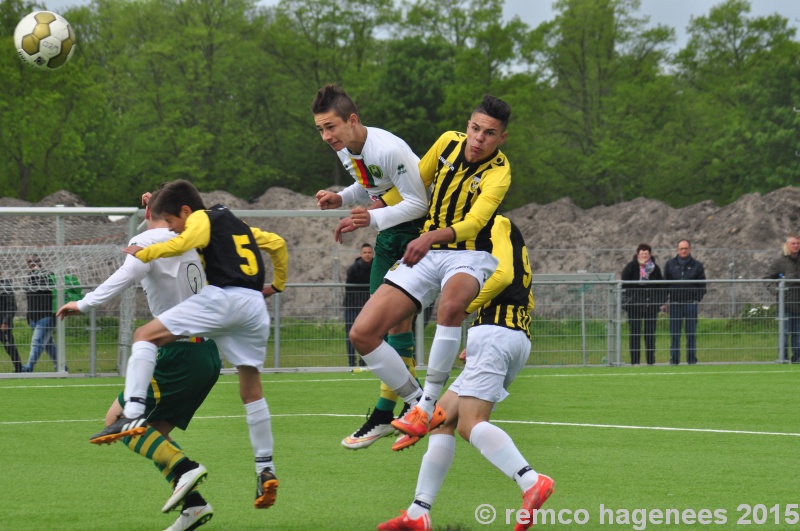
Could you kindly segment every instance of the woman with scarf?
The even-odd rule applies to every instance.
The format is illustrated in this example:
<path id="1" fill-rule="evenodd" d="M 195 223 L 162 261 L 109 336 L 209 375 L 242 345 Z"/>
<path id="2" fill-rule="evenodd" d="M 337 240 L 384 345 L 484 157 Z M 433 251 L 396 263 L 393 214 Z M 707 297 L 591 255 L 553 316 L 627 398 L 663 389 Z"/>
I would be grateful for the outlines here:
<path id="1" fill-rule="evenodd" d="M 651 246 L 645 243 L 640 243 L 637 248 L 633 260 L 626 265 L 622 271 L 621 278 L 623 282 L 623 307 L 628 314 L 628 321 L 630 329 L 629 340 L 631 360 L 631 365 L 638 365 L 640 361 L 640 351 L 642 328 L 643 326 L 647 365 L 655 364 L 656 322 L 660 306 L 665 302 L 666 286 L 649 282 L 663 280 L 662 273 L 653 256 Z"/>

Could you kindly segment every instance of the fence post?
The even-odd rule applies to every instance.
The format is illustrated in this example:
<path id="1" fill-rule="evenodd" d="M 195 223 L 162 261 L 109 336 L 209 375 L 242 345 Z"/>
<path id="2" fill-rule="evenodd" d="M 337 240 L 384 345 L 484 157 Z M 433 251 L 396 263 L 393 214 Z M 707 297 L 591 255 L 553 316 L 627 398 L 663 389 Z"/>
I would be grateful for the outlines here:
<path id="1" fill-rule="evenodd" d="M 616 365 L 621 367 L 621 347 L 622 325 L 622 280 L 616 283 L 616 309 Z"/>
<path id="2" fill-rule="evenodd" d="M 63 320 L 56 319 L 56 349 L 57 357 L 56 368 L 57 372 L 64 372 L 66 367 L 66 341 L 65 324 Z M 52 286 L 56 293 L 56 309 L 61 308 L 64 303 L 64 273 L 62 264 L 60 262 L 51 269 L 55 275 L 55 286 Z M 64 245 L 65 241 L 65 233 L 64 226 L 65 220 L 61 215 L 56 215 L 56 245 Z M 55 205 L 58 207 L 64 207 L 64 205 Z"/>
<path id="3" fill-rule="evenodd" d="M 273 311 L 274 316 L 273 325 L 274 361 L 274 368 L 280 368 L 280 310 L 280 293 L 275 293 L 272 297 L 274 298 Z"/>
<path id="4" fill-rule="evenodd" d="M 779 348 L 778 359 L 779 362 L 787 362 L 787 355 L 786 333 L 785 335 L 787 317 L 785 311 L 786 280 L 781 279 L 778 287 L 778 317 L 777 315 L 779 330 L 779 340 L 778 344 Z"/>
<path id="5" fill-rule="evenodd" d="M 96 359 L 97 343 L 96 332 L 100 329 L 97 327 L 96 310 L 93 306 L 89 313 L 89 325 L 88 329 L 90 334 L 90 376 L 96 376 Z"/>

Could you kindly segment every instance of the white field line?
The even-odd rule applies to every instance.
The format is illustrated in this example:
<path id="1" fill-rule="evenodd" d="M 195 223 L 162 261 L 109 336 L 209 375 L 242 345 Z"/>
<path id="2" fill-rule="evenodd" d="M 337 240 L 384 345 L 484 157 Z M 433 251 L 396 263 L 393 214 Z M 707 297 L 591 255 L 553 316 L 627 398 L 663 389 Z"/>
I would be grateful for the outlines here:
<path id="1" fill-rule="evenodd" d="M 790 373 L 800 374 L 798 370 L 772 370 L 764 371 L 758 370 L 724 371 L 660 372 L 640 372 L 632 370 L 621 373 L 617 372 L 613 373 L 567 374 L 530 374 L 534 369 L 527 369 L 518 375 L 516 379 L 545 378 L 571 378 L 594 377 L 641 377 L 664 376 L 690 376 L 715 375 L 783 374 Z M 51 388 L 111 387 L 120 388 L 124 386 L 120 383 L 94 383 L 90 384 L 67 385 L 63 384 L 39 385 L 23 385 L 0 386 L 0 392 L 5 390 Z M 309 383 L 348 382 L 377 382 L 377 378 L 337 378 L 333 379 L 288 379 L 276 380 L 266 379 L 262 380 L 264 384 Z M 230 379 L 224 381 L 220 381 L 215 385 L 238 385 L 238 379 Z"/>
<path id="2" fill-rule="evenodd" d="M 800 437 L 800 433 L 782 432 L 764 432 L 758 431 L 688 428 L 653 426 L 638 426 L 585 423 L 507 420 L 492 419 L 493 423 L 568 427 L 639 430 L 687 432 L 744 435 Z M 0 426 L 48 424 L 75 423 L 99 423 L 101 419 L 77 419 L 75 420 L 41 420 L 19 421 L 0 421 Z M 329 418 L 360 418 L 364 415 L 352 414 L 333 414 L 311 413 L 309 414 L 273 414 L 272 417 L 306 417 Z M 194 419 L 216 420 L 223 419 L 244 419 L 245 415 L 218 415 L 216 416 L 195 416 Z"/>
<path id="3" fill-rule="evenodd" d="M 728 434 L 780 436 L 800 437 L 800 433 L 782 432 L 763 432 L 757 431 L 649 426 L 610 425 L 602 424 L 505 420 L 493 419 L 492 422 L 514 424 L 592 428 L 690 432 Z M 791 370 L 779 370 L 763 371 L 754 370 L 750 371 L 709 371 L 687 372 L 642 372 L 579 374 L 520 374 L 518 378 L 581 377 L 647 376 L 700 375 L 709 374 L 720 375 L 737 374 L 773 374 L 798 372 Z M 60 384 L 48 385 L 27 385 L 0 387 L 0 391 L 7 389 L 26 389 L 80 387 L 110 387 L 121 388 L 120 384 L 99 384 L 67 385 Z M 97 422 L 98 418 L 85 420 L 39 420 L 0 422 L 0 426 L 11 425 L 32 425 L 37 424 Z M 288 383 L 305 383 L 350 382 L 355 381 L 346 377 L 337 379 L 293 380 L 267 380 L 263 383 L 275 384 Z M 300 416 L 309 417 L 361 417 L 364 415 L 336 414 L 294 414 L 286 415 L 274 414 L 273 417 L 296 417 Z M 244 418 L 243 414 L 229 416 L 196 416 L 195 419 L 215 419 Z M 357 382 L 376 382 L 376 378 L 359 378 Z M 238 384 L 238 380 L 222 381 L 217 384 Z"/>

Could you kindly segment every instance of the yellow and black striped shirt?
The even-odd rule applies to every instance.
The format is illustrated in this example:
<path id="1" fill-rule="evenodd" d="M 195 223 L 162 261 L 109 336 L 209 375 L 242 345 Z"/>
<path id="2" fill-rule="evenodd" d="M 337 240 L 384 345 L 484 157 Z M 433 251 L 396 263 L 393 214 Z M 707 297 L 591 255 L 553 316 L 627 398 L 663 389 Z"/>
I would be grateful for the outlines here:
<path id="1" fill-rule="evenodd" d="M 261 291 L 264 284 L 264 264 L 259 249 L 267 252 L 273 265 L 273 287 L 277 291 L 283 291 L 287 277 L 288 254 L 285 241 L 279 235 L 248 226 L 222 205 L 215 205 L 209 209 L 194 211 L 186 219 L 184 231 L 174 238 L 160 243 L 150 245 L 136 253 L 136 257 L 145 262 L 162 257 L 179 255 L 195 247 L 200 254 L 209 284 L 221 287 L 236 286 Z"/>
<path id="2" fill-rule="evenodd" d="M 492 253 L 499 261 L 496 271 L 487 281 L 479 294 L 467 309 L 469 313 L 478 310 L 478 316 L 471 326 L 488 325 L 502 326 L 514 330 L 523 330 L 530 339 L 530 314 L 534 306 L 534 298 L 531 290 L 532 272 L 524 240 L 518 227 L 505 217 L 497 215 L 491 233 Z"/>
<path id="3" fill-rule="evenodd" d="M 426 188 L 433 186 L 429 211 L 422 232 L 451 227 L 455 232 L 455 242 L 435 245 L 431 249 L 448 250 L 482 250 L 487 251 L 491 250 L 490 235 L 492 222 L 511 182 L 510 165 L 504 154 L 498 150 L 485 160 L 471 163 L 464 158 L 467 134 L 451 131 L 443 134 L 420 161 L 420 173 Z"/>

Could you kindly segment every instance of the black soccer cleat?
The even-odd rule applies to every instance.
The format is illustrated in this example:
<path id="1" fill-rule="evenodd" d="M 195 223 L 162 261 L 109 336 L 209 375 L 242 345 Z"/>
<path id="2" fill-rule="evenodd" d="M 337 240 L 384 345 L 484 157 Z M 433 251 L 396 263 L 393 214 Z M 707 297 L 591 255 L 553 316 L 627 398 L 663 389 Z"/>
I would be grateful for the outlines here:
<path id="1" fill-rule="evenodd" d="M 274 505 L 277 495 L 278 481 L 271 468 L 265 468 L 259 475 L 257 479 L 257 483 L 256 498 L 254 504 L 255 508 L 260 509 L 268 508 Z"/>
<path id="2" fill-rule="evenodd" d="M 90 443 L 99 445 L 104 444 L 110 444 L 128 436 L 137 436 L 145 433 L 148 425 L 146 415 L 142 415 L 132 419 L 121 416 L 113 423 L 100 432 L 90 437 Z"/>

